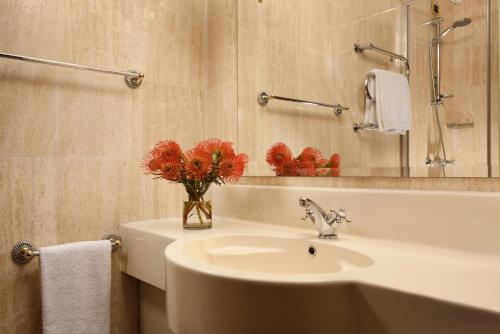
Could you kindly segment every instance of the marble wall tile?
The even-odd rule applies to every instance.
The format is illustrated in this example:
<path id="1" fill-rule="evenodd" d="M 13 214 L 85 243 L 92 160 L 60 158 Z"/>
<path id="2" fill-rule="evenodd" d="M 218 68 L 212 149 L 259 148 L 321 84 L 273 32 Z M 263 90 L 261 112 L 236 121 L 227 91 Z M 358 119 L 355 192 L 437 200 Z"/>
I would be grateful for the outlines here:
<path id="1" fill-rule="evenodd" d="M 152 217 L 157 214 L 163 217 L 179 214 L 183 191 L 164 182 L 155 182 L 141 173 L 140 161 L 144 153 L 158 140 L 168 138 L 177 139 L 184 145 L 191 145 L 202 138 L 205 124 L 206 79 L 204 57 L 204 27 L 206 23 L 206 0 L 66 1 L 49 0 L 42 3 L 9 0 L 2 3 L 0 22 L 5 28 L 0 40 L 2 51 L 121 70 L 136 69 L 143 71 L 147 77 L 137 91 L 127 88 L 120 77 L 0 59 L 0 201 L 2 205 L 0 212 L 0 333 L 41 333 L 41 313 L 38 265 L 16 266 L 10 259 L 10 249 L 19 239 L 28 239 L 40 246 L 76 241 L 99 239 L 105 231 L 117 231 L 119 223 Z M 137 281 L 119 272 L 119 253 L 113 254 L 111 333 L 138 333 L 138 296 Z"/>

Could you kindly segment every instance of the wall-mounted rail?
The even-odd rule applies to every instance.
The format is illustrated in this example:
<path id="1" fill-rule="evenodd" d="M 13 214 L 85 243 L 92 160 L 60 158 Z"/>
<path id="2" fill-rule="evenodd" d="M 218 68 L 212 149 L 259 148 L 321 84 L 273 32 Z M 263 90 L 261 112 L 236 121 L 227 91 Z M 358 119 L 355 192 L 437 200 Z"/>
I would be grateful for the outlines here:
<path id="1" fill-rule="evenodd" d="M 406 69 L 406 75 L 409 79 L 410 73 L 410 66 L 407 58 L 403 56 L 386 50 L 378 47 L 376 46 L 372 43 L 366 43 L 364 44 L 354 44 L 354 51 L 357 53 L 362 53 L 366 50 L 371 50 L 385 55 L 389 57 L 389 59 L 391 62 L 395 59 L 401 60 L 404 64 Z"/>
<path id="2" fill-rule="evenodd" d="M 5 58 L 14 60 L 31 62 L 36 63 L 54 66 L 70 68 L 74 69 L 90 71 L 109 74 L 123 76 L 126 85 L 131 88 L 138 88 L 141 84 L 144 78 L 144 74 L 135 70 L 121 71 L 113 70 L 97 67 L 69 63 L 38 58 L 18 55 L 5 53 L 0 52 L 0 58 Z"/>
<path id="3" fill-rule="evenodd" d="M 309 101 L 291 98 L 273 95 L 270 95 L 265 92 L 260 92 L 257 99 L 259 104 L 263 107 L 267 105 L 269 101 L 274 99 L 279 100 L 297 103 L 309 105 L 325 107 L 333 109 L 334 112 L 337 117 L 340 117 L 343 111 L 349 109 L 349 107 L 338 104 L 329 104 L 318 102 Z"/>
<path id="4" fill-rule="evenodd" d="M 396 59 L 400 60 L 404 63 L 406 70 L 406 77 L 409 78 L 410 74 L 410 67 L 409 62 L 407 58 L 403 56 L 386 50 L 378 47 L 371 43 L 360 44 L 354 43 L 354 51 L 357 53 L 362 53 L 366 50 L 374 51 L 388 56 L 390 61 L 392 62 Z M 366 129 L 378 129 L 377 125 L 372 123 L 367 124 L 363 123 L 354 123 L 353 128 L 355 132 Z M 368 85 L 370 77 L 374 76 L 371 74 L 367 74 L 364 81 L 364 87 L 365 93 L 367 97 L 370 101 L 375 102 L 375 96 L 371 96 Z"/>
<path id="5" fill-rule="evenodd" d="M 32 242 L 28 241 L 20 241 L 14 245 L 11 251 L 11 256 L 13 261 L 18 264 L 26 264 L 30 262 L 34 257 L 40 256 L 40 252 L 37 248 Z M 108 232 L 103 236 L 102 240 L 109 240 L 112 247 L 112 251 L 118 250 L 121 246 L 121 236 L 117 234 L 112 232 Z M 69 253 L 68 256 L 72 256 Z"/>

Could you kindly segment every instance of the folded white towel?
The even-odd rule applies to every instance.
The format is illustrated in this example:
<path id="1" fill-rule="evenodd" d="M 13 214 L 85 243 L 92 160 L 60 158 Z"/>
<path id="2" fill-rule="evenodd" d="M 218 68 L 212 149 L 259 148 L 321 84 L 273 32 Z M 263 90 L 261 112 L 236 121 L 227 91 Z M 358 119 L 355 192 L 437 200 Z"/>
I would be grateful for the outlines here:
<path id="1" fill-rule="evenodd" d="M 406 77 L 398 73 L 377 69 L 373 69 L 368 74 L 368 87 L 371 96 L 375 98 L 375 101 L 366 98 L 365 123 L 373 124 L 377 125 L 379 131 L 387 133 L 405 134 L 411 127 L 411 106 L 410 91 L 408 81 Z"/>
<path id="2" fill-rule="evenodd" d="M 109 334 L 110 328 L 110 297 L 111 275 L 111 243 L 107 240 L 89 241 L 40 248 L 41 285 L 42 295 L 43 334 L 61 334 L 65 333 L 80 334 Z"/>

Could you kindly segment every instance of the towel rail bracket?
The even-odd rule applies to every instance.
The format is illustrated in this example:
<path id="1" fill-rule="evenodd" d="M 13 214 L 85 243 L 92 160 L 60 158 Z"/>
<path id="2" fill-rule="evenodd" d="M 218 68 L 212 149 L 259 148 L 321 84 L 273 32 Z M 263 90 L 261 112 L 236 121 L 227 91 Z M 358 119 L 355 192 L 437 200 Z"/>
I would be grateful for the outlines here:
<path id="1" fill-rule="evenodd" d="M 11 251 L 11 256 L 13 261 L 17 264 L 26 264 L 30 262 L 33 258 L 40 255 L 40 252 L 34 243 L 29 241 L 23 240 L 14 245 Z M 111 242 L 112 250 L 113 252 L 121 247 L 121 236 L 113 232 L 109 232 L 104 234 L 102 240 L 108 240 Z"/>

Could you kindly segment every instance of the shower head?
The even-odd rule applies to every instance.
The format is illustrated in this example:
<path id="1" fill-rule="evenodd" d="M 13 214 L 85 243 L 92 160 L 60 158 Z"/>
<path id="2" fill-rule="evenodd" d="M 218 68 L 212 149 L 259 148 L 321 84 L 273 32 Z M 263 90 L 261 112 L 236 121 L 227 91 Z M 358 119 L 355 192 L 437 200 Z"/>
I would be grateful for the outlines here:
<path id="1" fill-rule="evenodd" d="M 464 18 L 460 20 L 454 22 L 452 26 L 454 28 L 463 27 L 469 25 L 472 21 L 472 19 L 470 18 Z"/>
<path id="2" fill-rule="evenodd" d="M 440 33 L 434 40 L 435 43 L 437 43 L 441 42 L 444 36 L 446 35 L 455 28 L 464 27 L 468 25 L 472 22 L 472 19 L 470 18 L 463 18 L 463 19 L 455 21 L 452 25 Z"/>

